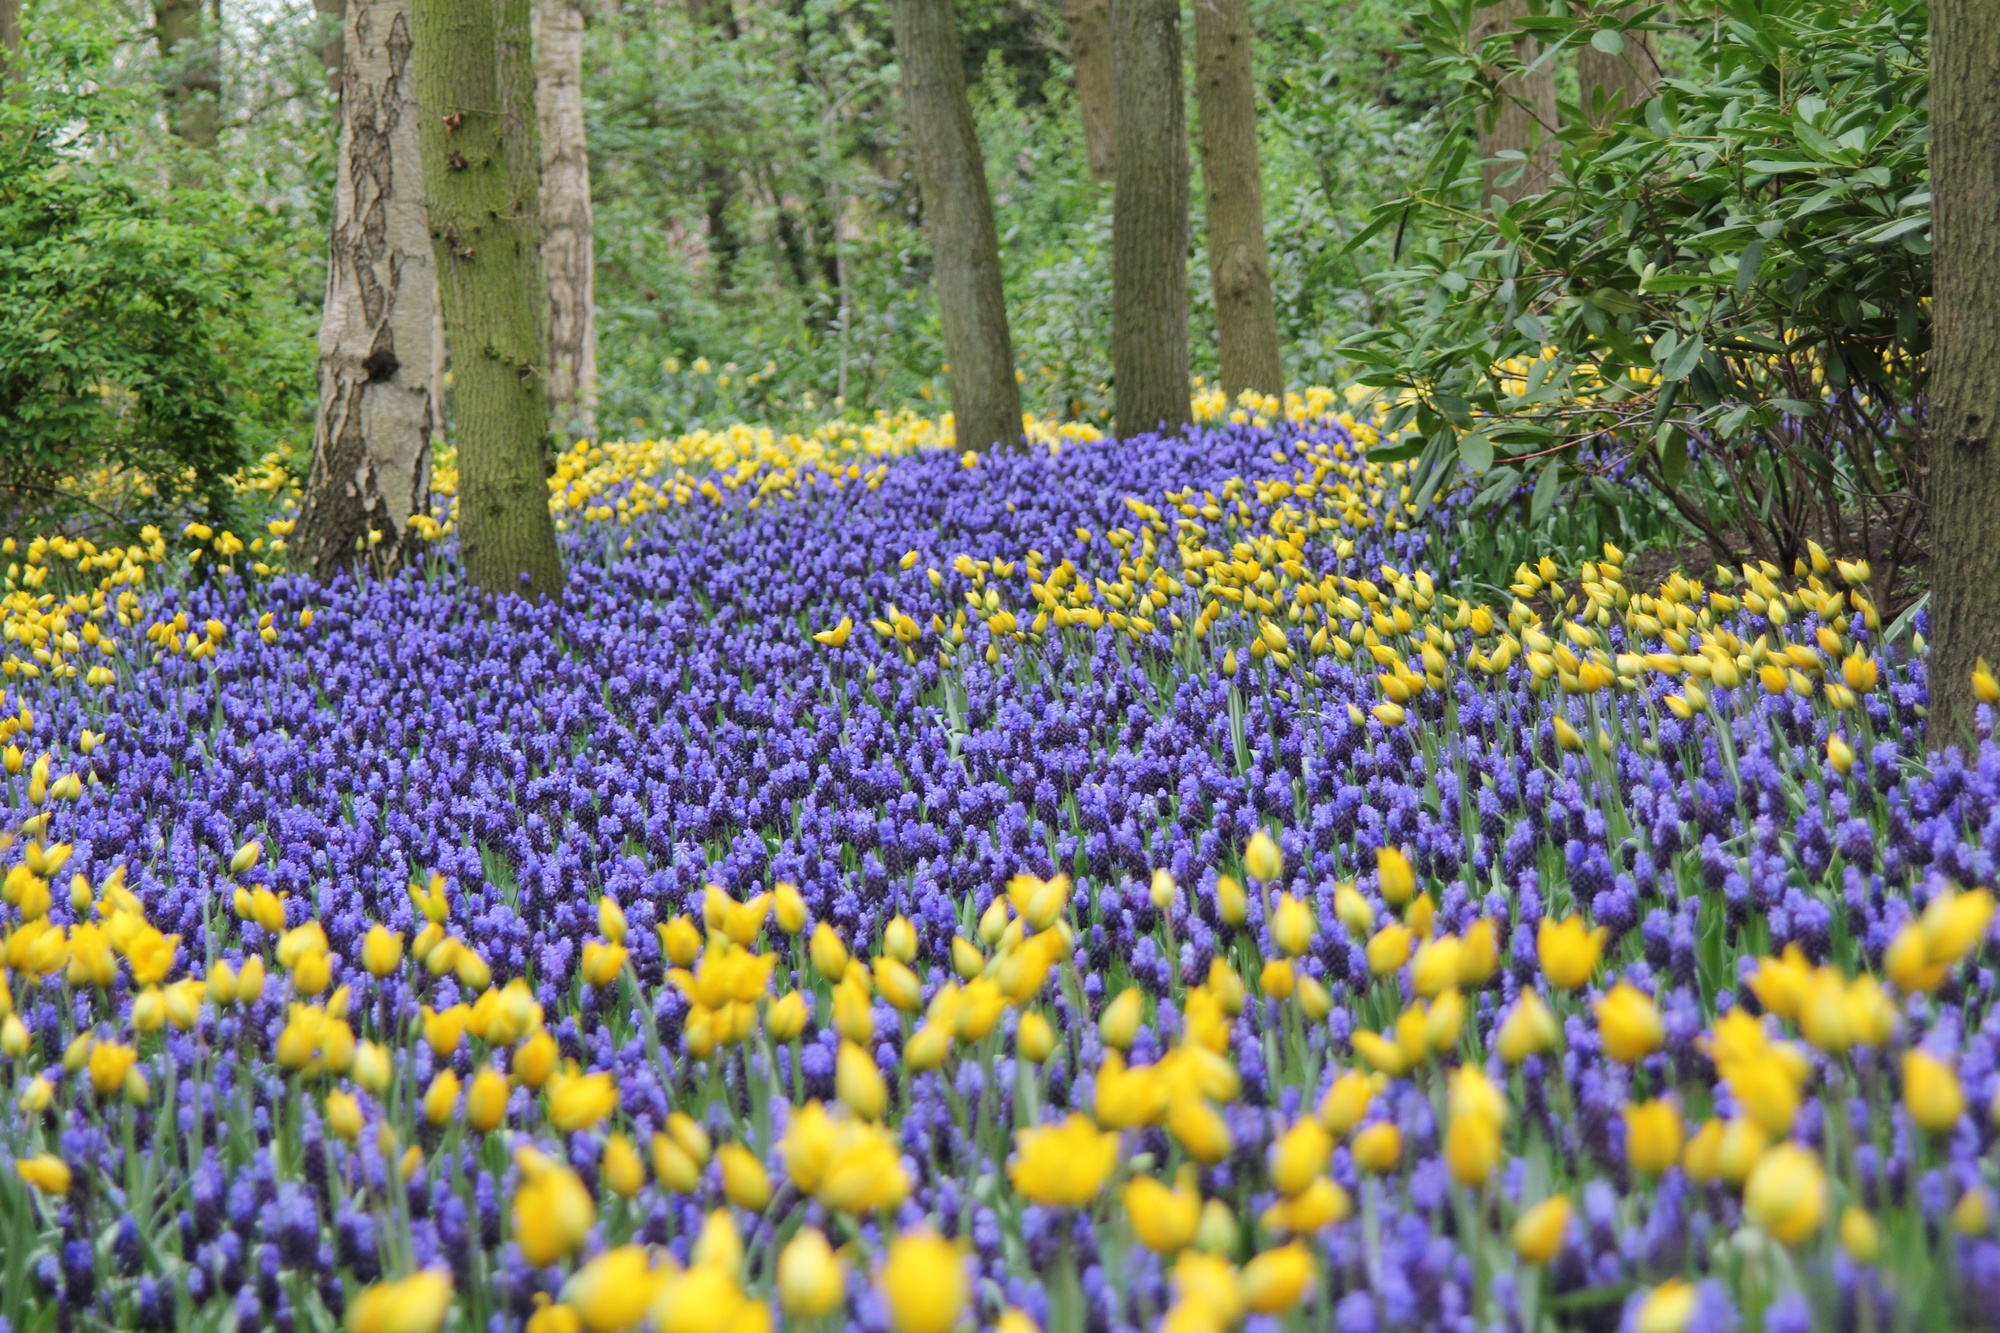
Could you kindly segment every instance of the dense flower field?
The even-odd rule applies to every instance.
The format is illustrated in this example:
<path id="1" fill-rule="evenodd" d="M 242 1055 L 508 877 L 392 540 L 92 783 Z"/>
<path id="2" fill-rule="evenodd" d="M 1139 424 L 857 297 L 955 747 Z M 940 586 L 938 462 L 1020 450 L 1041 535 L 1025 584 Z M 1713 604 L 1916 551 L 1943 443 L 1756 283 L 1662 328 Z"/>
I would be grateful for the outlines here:
<path id="1" fill-rule="evenodd" d="M 0 1311 L 7 1328 L 470 1330 L 1098 1330 L 1965 1327 L 2000 1311 L 2000 1242 L 1994 1241 L 1992 878 L 2000 841 L 2000 752 L 1923 754 L 1921 637 L 1891 648 L 1856 567 L 1750 568 L 1629 587 L 1617 551 L 1575 569 L 1521 568 L 1508 605 L 1469 605 L 1413 564 L 1454 500 L 1420 518 L 1320 396 L 1275 425 L 1213 418 L 1188 441 L 1042 437 L 1018 456 L 958 454 L 905 424 L 882 440 L 583 447 L 557 478 L 571 588 L 561 605 L 476 604 L 440 559 L 378 584 L 325 588 L 268 570 L 268 544 L 193 530 L 202 559 L 184 574 L 168 539 L 119 553 L 48 542 L 8 549 L 1 1106 Z"/>

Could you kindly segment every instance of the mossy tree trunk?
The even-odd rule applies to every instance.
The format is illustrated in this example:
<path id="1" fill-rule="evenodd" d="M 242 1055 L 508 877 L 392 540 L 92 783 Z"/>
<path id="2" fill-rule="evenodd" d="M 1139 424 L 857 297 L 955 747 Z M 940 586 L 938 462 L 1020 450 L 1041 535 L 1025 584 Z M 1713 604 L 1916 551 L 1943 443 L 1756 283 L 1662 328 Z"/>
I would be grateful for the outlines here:
<path id="1" fill-rule="evenodd" d="M 1125 437 L 1155 430 L 1177 431 L 1191 423 L 1186 263 L 1188 243 L 1189 175 L 1185 123 L 1179 0 L 1113 0 L 1111 9 L 1116 97 L 1116 179 L 1113 236 L 1113 347 L 1116 430 Z"/>
<path id="2" fill-rule="evenodd" d="M 956 440 L 967 447 L 1019 447 L 1023 426 L 989 187 L 966 86 L 952 0 L 893 0 L 893 19 L 902 93 L 929 239 L 949 370 Z"/>
<path id="3" fill-rule="evenodd" d="M 1115 176 L 1115 90 L 1110 23 L 1110 0 L 1064 0 L 1063 9 L 1068 52 L 1072 66 L 1089 170 L 1094 180 L 1109 183 Z"/>
<path id="4" fill-rule="evenodd" d="M 1268 395 L 1283 395 L 1283 370 L 1265 234 L 1248 0 L 1195 0 L 1195 59 L 1209 262 L 1216 317 L 1222 388 L 1232 404 L 1246 390 Z"/>
<path id="5" fill-rule="evenodd" d="M 219 0 L 212 13 L 208 0 L 155 0 L 155 31 L 167 92 L 169 119 L 175 133 L 187 144 L 200 148 L 214 148 L 219 135 L 221 79 L 219 36 Z"/>
<path id="6" fill-rule="evenodd" d="M 1581 112 L 1592 124 L 1602 126 L 1649 99 L 1661 76 L 1655 39 L 1651 32 L 1627 32 L 1621 35 L 1623 49 L 1611 54 L 1588 44 L 1578 49 L 1576 58 Z"/>
<path id="7" fill-rule="evenodd" d="M 561 435 L 588 437 L 596 432 L 596 354 L 594 324 L 594 253 L 591 187 L 581 89 L 584 19 L 581 0 L 542 0 L 537 13 L 536 80 L 541 149 L 542 255 L 549 293 L 549 362 L 548 385 L 552 425 Z"/>
<path id="8" fill-rule="evenodd" d="M 319 408 L 312 461 L 292 550 L 322 582 L 359 565 L 385 574 L 401 564 L 411 543 L 410 518 L 430 507 L 431 439 L 441 428 L 439 404 L 433 399 L 436 268 L 425 206 L 419 138 L 419 112 L 412 60 L 411 0 L 347 0 L 343 41 L 341 121 L 327 290 L 319 336 Z"/>
<path id="9" fill-rule="evenodd" d="M 23 34 L 21 24 L 21 0 L 0 0 L 0 89 L 20 83 L 24 75 L 20 65 Z"/>
<path id="10" fill-rule="evenodd" d="M 534 85 L 529 0 L 415 0 L 415 49 L 423 172 L 446 331 L 451 345 L 458 467 L 457 524 L 467 580 L 482 591 L 543 596 L 557 593 L 565 582 L 548 503 L 549 446 L 544 326 L 547 298 L 541 267 Z"/>
<path id="11" fill-rule="evenodd" d="M 1988 0 L 1933 0 L 1931 11 L 1931 169 L 1934 200 L 1933 353 L 1928 491 L 1933 549 L 1932 576 L 1929 740 L 1938 747 L 1970 738 L 1976 703 L 1969 677 L 1979 657 L 2000 668 L 2000 7 Z"/>
<path id="12" fill-rule="evenodd" d="M 1547 62 L 1535 67 L 1541 44 L 1519 28 L 1519 21 L 1529 14 L 1528 0 L 1500 0 L 1481 9 L 1472 31 L 1475 45 L 1497 34 L 1512 33 L 1514 53 L 1525 69 L 1500 81 L 1497 98 L 1481 121 L 1479 145 L 1488 193 L 1512 202 L 1544 193 L 1555 160 L 1556 92 L 1552 66 Z M 1502 152 L 1520 152 L 1526 160 L 1493 161 Z"/>

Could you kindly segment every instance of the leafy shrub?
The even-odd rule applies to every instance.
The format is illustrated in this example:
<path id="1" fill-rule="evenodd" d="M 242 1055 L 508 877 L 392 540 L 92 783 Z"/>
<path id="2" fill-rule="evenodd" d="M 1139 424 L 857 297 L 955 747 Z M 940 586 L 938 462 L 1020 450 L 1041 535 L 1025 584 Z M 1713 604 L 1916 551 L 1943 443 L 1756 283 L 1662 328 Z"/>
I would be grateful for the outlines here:
<path id="1" fill-rule="evenodd" d="M 193 187 L 161 189 L 108 148 L 136 115 L 136 100 L 92 82 L 94 50 L 81 44 L 47 53 L 27 94 L 0 104 L 0 439 L 0 514 L 35 513 L 38 523 L 83 521 L 119 527 L 189 505 L 213 512 L 228 507 L 226 479 L 245 462 L 244 418 L 288 414 L 287 402 L 304 391 L 295 367 L 274 365 L 252 265 L 268 257 L 224 197 Z"/>
<path id="2" fill-rule="evenodd" d="M 1566 103 L 1556 176 L 1548 192 L 1517 204 L 1478 208 L 1478 166 L 1469 130 L 1442 146 L 1427 186 L 1378 208 L 1368 236 L 1402 228 L 1420 238 L 1383 282 L 1398 296 L 1383 330 L 1350 344 L 1374 385 L 1410 391 L 1420 505 L 1463 468 L 1480 477 L 1484 507 L 1523 505 L 1535 522 L 1598 482 L 1638 478 L 1678 524 L 1726 557 L 1740 549 L 1790 567 L 1814 538 L 1839 552 L 1870 558 L 1882 593 L 1919 549 L 1929 281 L 1925 0 L 1829 5 L 1807 0 L 1722 0 L 1684 64 L 1644 104 L 1599 130 Z M 1473 46 L 1473 0 L 1433 0 L 1422 25 L 1433 66 L 1465 90 L 1455 106 L 1470 113 L 1521 65 L 1505 35 Z M 1665 27 L 1663 7 L 1602 3 L 1527 19 L 1552 62 L 1587 42 L 1615 52 L 1632 30 Z"/>

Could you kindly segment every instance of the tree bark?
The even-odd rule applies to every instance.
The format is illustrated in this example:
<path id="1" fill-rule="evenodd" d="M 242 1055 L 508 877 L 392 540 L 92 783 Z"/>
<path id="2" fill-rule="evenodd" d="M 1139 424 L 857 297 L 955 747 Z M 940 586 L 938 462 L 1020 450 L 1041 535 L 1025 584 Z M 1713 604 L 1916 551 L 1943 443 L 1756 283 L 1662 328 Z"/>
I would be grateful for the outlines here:
<path id="1" fill-rule="evenodd" d="M 9 87 L 22 81 L 24 74 L 20 64 L 23 38 L 21 23 L 21 0 L 0 0 L 0 88 Z"/>
<path id="2" fill-rule="evenodd" d="M 952 0 L 894 0 L 893 19 L 902 93 L 932 254 L 933 273 L 941 313 L 957 442 L 966 447 L 1019 446 L 1024 433 L 989 186 L 967 92 Z"/>
<path id="3" fill-rule="evenodd" d="M 1482 121 L 1479 142 L 1487 192 L 1513 202 L 1544 193 L 1555 160 L 1556 96 L 1552 66 L 1548 64 L 1501 80 L 1496 101 Z M 1528 15 L 1528 0 L 1498 0 L 1481 11 L 1472 34 L 1475 45 L 1490 37 L 1512 31 L 1514 52 L 1525 67 L 1534 64 L 1541 46 L 1532 36 L 1518 31 L 1519 20 Z M 1504 150 L 1526 153 L 1526 160 L 1493 161 Z"/>
<path id="4" fill-rule="evenodd" d="M 1938 747 L 1969 738 L 1977 707 L 1969 677 L 1979 657 L 2000 668 L 2000 9 L 1987 0 L 1933 0 L 1931 8 L 1931 166 L 1933 195 L 1933 361 L 1927 486 L 1933 547 L 1928 740 Z"/>
<path id="5" fill-rule="evenodd" d="M 1579 107 L 1588 122 L 1600 128 L 1650 98 L 1660 77 L 1656 42 L 1651 32 L 1624 32 L 1622 52 L 1612 56 L 1587 43 L 1577 51 L 1576 62 L 1579 86 Z"/>
<path id="6" fill-rule="evenodd" d="M 319 410 L 312 461 L 293 549 L 301 564 L 323 582 L 359 565 L 386 574 L 402 563 L 413 542 L 408 522 L 429 509 L 431 437 L 439 431 L 439 404 L 433 399 L 436 270 L 423 193 L 417 97 L 412 68 L 411 0 L 348 0 L 343 38 L 342 113 L 327 291 L 319 337 Z"/>
<path id="7" fill-rule="evenodd" d="M 1189 169 L 1184 118 L 1179 0 L 1113 0 L 1111 11 L 1116 91 L 1116 177 L 1113 234 L 1113 347 L 1116 430 L 1125 437 L 1155 430 L 1175 432 L 1191 423 L 1186 264 L 1189 220 Z"/>
<path id="8" fill-rule="evenodd" d="M 702 135 L 702 168 L 706 201 L 707 242 L 717 292 L 726 292 L 731 286 L 744 243 L 731 222 L 735 199 L 739 193 L 737 172 L 724 137 L 712 131 Z M 739 36 L 732 0 L 687 0 L 688 19 L 697 32 L 731 43 Z"/>
<path id="9" fill-rule="evenodd" d="M 174 131 L 187 144 L 201 148 L 214 148 L 218 137 L 220 121 L 220 89 L 219 13 L 211 14 L 206 0 L 155 0 L 155 33 L 167 83 L 169 118 Z"/>
<path id="10" fill-rule="evenodd" d="M 1283 370 L 1265 234 L 1248 0 L 1195 0 L 1196 66 L 1209 264 L 1216 316 L 1222 388 L 1231 404 L 1245 391 L 1283 396 Z"/>
<path id="11" fill-rule="evenodd" d="M 341 91 L 344 63 L 345 17 L 345 0 L 314 0 L 313 7 L 320 25 L 320 42 L 317 52 L 324 68 L 327 92 L 337 97 Z"/>
<path id="12" fill-rule="evenodd" d="M 552 426 L 559 435 L 587 437 L 596 432 L 596 353 L 594 329 L 594 253 L 591 188 L 581 90 L 584 16 L 579 0 L 542 0 L 537 17 L 536 80 L 541 149 L 542 255 L 549 291 L 549 342 L 548 391 Z"/>
<path id="13" fill-rule="evenodd" d="M 538 165 L 528 0 L 415 0 L 415 51 L 423 173 L 446 329 L 453 351 L 453 386 L 459 474 L 457 524 L 467 580 L 482 591 L 547 596 L 560 591 L 564 578 L 548 503 L 549 444 L 543 323 L 548 301 L 540 263 Z"/>
<path id="14" fill-rule="evenodd" d="M 1089 169 L 1094 180 L 1110 183 L 1115 176 L 1115 96 L 1110 19 L 1110 0 L 1065 0 L 1063 6 L 1069 56 L 1073 69 Z"/>

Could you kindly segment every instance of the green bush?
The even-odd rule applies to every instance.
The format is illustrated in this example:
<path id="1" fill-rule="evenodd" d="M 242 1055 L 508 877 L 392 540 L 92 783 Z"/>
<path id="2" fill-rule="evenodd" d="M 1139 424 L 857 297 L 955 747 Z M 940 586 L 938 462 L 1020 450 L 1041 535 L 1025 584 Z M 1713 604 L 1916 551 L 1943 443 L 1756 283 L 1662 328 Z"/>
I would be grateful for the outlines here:
<path id="1" fill-rule="evenodd" d="M 1566 104 L 1555 184 L 1538 198 L 1482 209 L 1469 119 L 1520 66 L 1506 37 L 1472 44 L 1473 0 L 1433 0 L 1422 24 L 1432 69 L 1458 85 L 1463 131 L 1442 148 L 1427 186 L 1378 208 L 1371 235 L 1403 230 L 1418 238 L 1383 282 L 1395 296 L 1384 329 L 1351 345 L 1374 385 L 1410 394 L 1402 415 L 1420 426 L 1418 502 L 1472 475 L 1485 509 L 1519 506 L 1534 524 L 1588 494 L 1636 477 L 1672 523 L 1727 558 L 1744 552 L 1790 567 L 1813 542 L 1871 560 L 1882 601 L 1919 547 L 1929 279 L 1925 1 L 1720 0 L 1654 97 L 1599 131 Z M 1614 53 L 1635 28 L 1668 29 L 1666 8 L 1600 0 L 1528 19 L 1554 62 L 1588 42 Z"/>
<path id="2" fill-rule="evenodd" d="M 296 356 L 273 355 L 275 338 L 253 283 L 272 246 L 254 214 L 236 215 L 228 197 L 184 183 L 170 186 L 143 175 L 116 146 L 139 115 L 138 97 L 95 82 L 103 52 L 83 41 L 35 50 L 24 95 L 0 102 L 0 440 L 0 518 L 10 530 L 57 525 L 113 530 L 191 509 L 219 518 L 232 504 L 228 479 L 245 461 L 248 422 L 292 415 L 306 389 Z"/>

